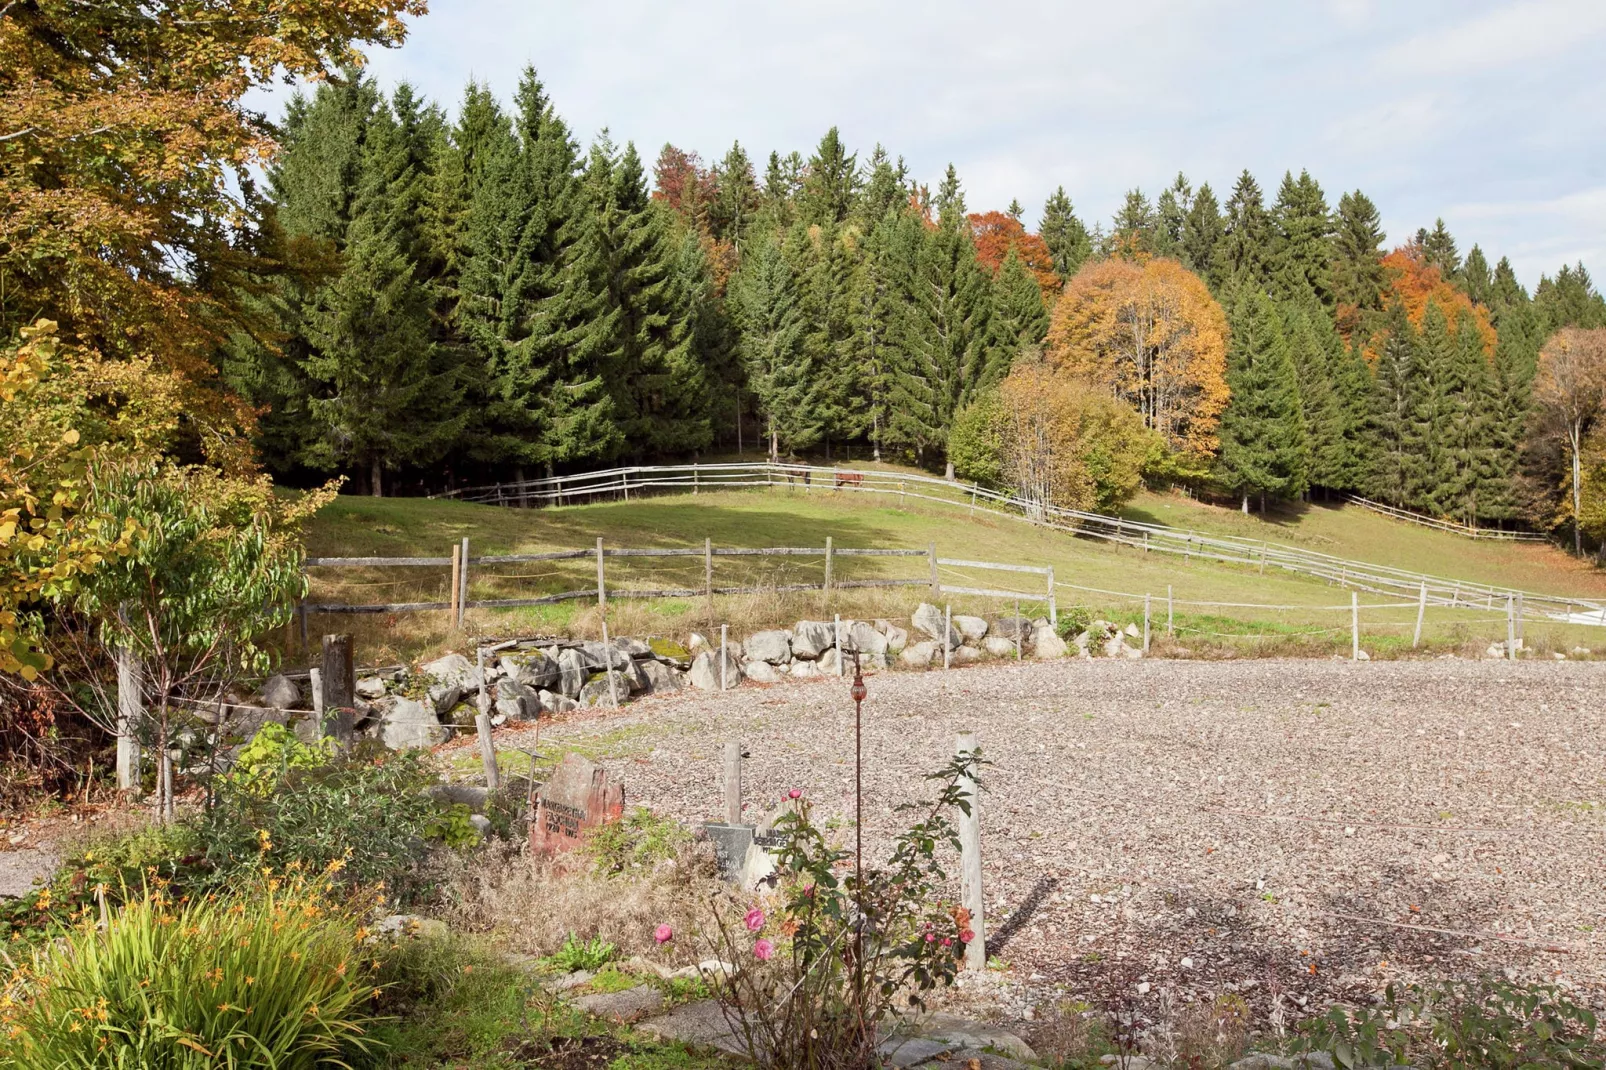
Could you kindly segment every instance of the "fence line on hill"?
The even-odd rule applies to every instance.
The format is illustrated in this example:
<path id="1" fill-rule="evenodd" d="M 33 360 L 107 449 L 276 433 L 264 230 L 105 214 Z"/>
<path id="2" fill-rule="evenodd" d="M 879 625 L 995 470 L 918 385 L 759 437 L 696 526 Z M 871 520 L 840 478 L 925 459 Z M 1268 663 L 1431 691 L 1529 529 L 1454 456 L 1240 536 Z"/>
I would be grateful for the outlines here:
<path id="1" fill-rule="evenodd" d="M 1511 531 L 1478 527 L 1424 514 L 1379 502 L 1354 494 L 1346 495 L 1347 501 L 1368 510 L 1390 518 L 1469 538 L 1503 541 L 1520 541 L 1549 543 L 1553 540 L 1544 533 Z"/>
<path id="2" fill-rule="evenodd" d="M 1264 540 L 1218 535 L 1048 505 L 939 477 L 874 470 L 794 464 L 736 463 L 636 466 L 454 490 L 443 497 L 513 507 L 573 504 L 602 496 L 629 500 L 631 495 L 755 487 L 869 493 L 928 502 L 1052 528 L 1142 550 L 1254 568 L 1263 574 L 1268 567 L 1383 596 L 1414 597 L 1425 586 L 1429 606 L 1459 608 L 1479 606 L 1492 611 L 1509 598 L 1545 617 L 1577 624 L 1606 625 L 1606 603 L 1593 599 L 1561 597 L 1492 584 L 1463 581 L 1347 559 Z"/>

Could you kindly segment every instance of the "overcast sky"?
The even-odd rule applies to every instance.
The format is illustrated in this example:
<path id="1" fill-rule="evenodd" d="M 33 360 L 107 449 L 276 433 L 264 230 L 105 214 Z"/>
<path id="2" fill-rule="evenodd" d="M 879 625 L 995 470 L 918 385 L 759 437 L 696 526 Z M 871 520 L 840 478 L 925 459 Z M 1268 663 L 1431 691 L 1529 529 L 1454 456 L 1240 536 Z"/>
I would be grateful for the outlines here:
<path id="1" fill-rule="evenodd" d="M 1106 0 L 1100 3 L 941 2 L 702 0 L 674 3 L 615 0 L 434 0 L 402 49 L 373 52 L 370 70 L 388 87 L 403 78 L 451 108 L 472 76 L 508 99 L 524 64 L 534 63 L 560 111 L 584 143 L 606 125 L 617 141 L 634 140 L 649 163 L 666 140 L 714 161 L 738 138 L 761 169 L 770 149 L 808 151 L 833 124 L 863 159 L 878 140 L 933 188 L 950 160 L 958 167 L 971 211 L 1003 207 L 1018 197 L 1034 225 L 1046 196 L 1062 183 L 1085 220 L 1108 222 L 1127 189 L 1139 185 L 1153 198 L 1180 168 L 1196 184 L 1209 180 L 1222 201 L 1243 166 L 1255 173 L 1271 201 L 1284 170 L 1309 168 L 1335 205 L 1340 192 L 1360 187 L 1380 206 L 1391 246 L 1442 215 L 1464 252 L 1477 241 L 1493 261 L 1507 254 L 1528 287 L 1563 263 L 1582 259 L 1601 285 L 1606 279 L 1606 0 L 1508 2 L 1328 0 Z"/>

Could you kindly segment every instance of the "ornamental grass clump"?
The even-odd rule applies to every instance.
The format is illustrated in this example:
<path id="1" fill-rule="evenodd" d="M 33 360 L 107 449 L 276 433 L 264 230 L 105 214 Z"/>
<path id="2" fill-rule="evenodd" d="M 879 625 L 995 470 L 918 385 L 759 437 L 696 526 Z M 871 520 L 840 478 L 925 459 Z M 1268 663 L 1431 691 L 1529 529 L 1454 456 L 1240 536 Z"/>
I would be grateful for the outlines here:
<path id="1" fill-rule="evenodd" d="M 338 864 L 317 876 L 261 874 L 260 885 L 237 896 L 175 903 L 163 891 L 148 892 L 111 914 L 103 927 L 88 921 L 10 968 L 0 995 L 0 1064 L 22 1070 L 56 1070 L 63 1067 L 196 1068 L 220 1066 L 294 1068 L 343 1064 L 370 1049 L 368 1005 L 380 994 L 373 981 L 376 964 L 362 949 L 367 934 L 358 923 L 354 905 L 329 895 Z"/>

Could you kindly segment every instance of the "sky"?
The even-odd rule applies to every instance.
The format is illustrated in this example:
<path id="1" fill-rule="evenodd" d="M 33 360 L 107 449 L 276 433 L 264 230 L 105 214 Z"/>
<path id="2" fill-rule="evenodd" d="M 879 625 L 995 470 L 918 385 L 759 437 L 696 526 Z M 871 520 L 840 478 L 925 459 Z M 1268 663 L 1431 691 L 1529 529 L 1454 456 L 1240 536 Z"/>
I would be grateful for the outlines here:
<path id="1" fill-rule="evenodd" d="M 1152 198 L 1181 171 L 1225 200 L 1238 173 L 1247 166 L 1271 201 L 1285 171 L 1310 170 L 1335 206 L 1341 192 L 1360 188 L 1380 207 L 1390 247 L 1442 216 L 1464 254 L 1476 241 L 1492 262 L 1507 255 L 1526 286 L 1579 259 L 1606 286 L 1606 44 L 1606 0 L 1530 0 L 1526 2 L 1315 0 L 1125 0 L 1099 3 L 1039 2 L 681 0 L 675 3 L 620 0 L 433 0 L 403 47 L 370 53 L 370 71 L 387 88 L 404 79 L 452 110 L 472 77 L 508 100 L 525 65 L 534 64 L 558 109 L 584 143 L 606 126 L 617 143 L 632 139 L 649 162 L 666 141 L 715 161 L 738 139 L 760 168 L 771 150 L 808 152 L 833 124 L 863 160 L 878 141 L 934 189 L 948 163 L 956 165 L 971 211 L 1004 208 L 1017 197 L 1034 225 L 1046 197 L 1062 184 L 1085 221 L 1108 223 L 1129 188 L 1140 187 Z"/>

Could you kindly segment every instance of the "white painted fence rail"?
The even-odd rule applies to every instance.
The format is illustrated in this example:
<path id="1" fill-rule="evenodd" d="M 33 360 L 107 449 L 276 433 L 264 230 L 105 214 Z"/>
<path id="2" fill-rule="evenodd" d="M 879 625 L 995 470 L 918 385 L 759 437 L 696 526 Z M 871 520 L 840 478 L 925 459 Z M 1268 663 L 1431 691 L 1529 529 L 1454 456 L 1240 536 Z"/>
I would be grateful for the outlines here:
<path id="1" fill-rule="evenodd" d="M 1551 542 L 1551 538 L 1543 533 L 1510 531 L 1471 526 L 1378 502 L 1358 495 L 1347 495 L 1347 501 L 1360 507 L 1385 516 L 1436 530 L 1470 538 L 1503 541 Z"/>
<path id="2" fill-rule="evenodd" d="M 1606 626 L 1606 605 L 1595 599 L 1562 597 L 1491 584 L 1463 581 L 1342 558 L 1263 540 L 1217 535 L 1057 507 L 938 477 L 876 470 L 780 463 L 723 463 L 627 467 L 455 490 L 442 497 L 504 506 L 529 507 L 576 504 L 605 497 L 628 500 L 631 494 L 699 492 L 703 489 L 788 488 L 806 493 L 847 491 L 922 501 L 1019 520 L 1139 549 L 1256 568 L 1262 572 L 1268 567 L 1371 593 L 1415 599 L 1425 587 L 1427 605 L 1495 610 L 1509 596 L 1519 596 L 1535 616 L 1573 623 Z"/>

